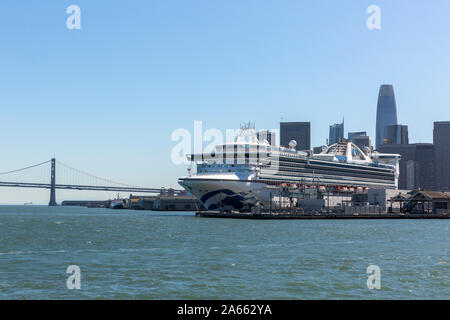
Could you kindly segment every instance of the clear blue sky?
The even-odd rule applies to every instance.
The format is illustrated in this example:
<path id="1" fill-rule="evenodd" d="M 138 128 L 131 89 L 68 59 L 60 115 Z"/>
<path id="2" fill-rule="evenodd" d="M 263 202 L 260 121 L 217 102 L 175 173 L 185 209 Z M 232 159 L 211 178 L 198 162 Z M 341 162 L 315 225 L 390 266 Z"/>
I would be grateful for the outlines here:
<path id="1" fill-rule="evenodd" d="M 258 128 L 278 128 L 281 116 L 284 121 L 312 121 L 312 146 L 322 145 L 328 135 L 328 126 L 345 118 L 345 132 L 365 130 L 374 137 L 377 95 L 380 83 L 392 83 L 396 93 L 399 123 L 409 125 L 410 142 L 432 142 L 432 121 L 450 119 L 450 2 L 446 0 L 422 1 L 397 0 L 345 1 L 326 0 L 294 1 L 219 0 L 191 1 L 99 1 L 85 0 L 59 1 L 3 0 L 0 4 L 0 94 L 2 147 L 0 162 L 0 172 L 53 158 L 89 172 L 137 185 L 177 187 L 176 178 L 185 173 L 186 166 L 175 167 L 170 161 L 171 133 L 176 128 L 192 129 L 194 120 L 202 120 L 205 128 L 237 128 L 240 121 L 253 120 Z M 48 191 L 0 188 L 0 203 L 48 202 Z M 369 31 L 366 27 L 366 7 L 375 3 L 381 8 L 382 30 Z M 68 30 L 66 9 L 71 3 L 81 7 L 81 30 Z M 107 198 L 113 195 L 57 191 L 58 200 L 82 198 Z"/>

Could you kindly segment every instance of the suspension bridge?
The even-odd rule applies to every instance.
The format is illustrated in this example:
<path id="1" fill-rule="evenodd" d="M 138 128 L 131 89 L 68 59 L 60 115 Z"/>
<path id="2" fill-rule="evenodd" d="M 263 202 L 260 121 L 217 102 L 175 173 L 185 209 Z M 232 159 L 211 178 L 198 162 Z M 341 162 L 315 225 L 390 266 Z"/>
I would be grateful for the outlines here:
<path id="1" fill-rule="evenodd" d="M 136 186 L 118 182 L 108 179 L 102 178 L 72 167 L 53 158 L 49 160 L 22 168 L 4 172 L 0 172 L 0 187 L 29 188 L 50 189 L 50 197 L 49 206 L 56 206 L 56 189 L 81 190 L 126 192 L 135 193 L 161 193 L 166 188 L 152 188 Z M 56 170 L 57 164 L 62 170 L 57 179 Z M 183 190 L 174 190 L 174 194 L 179 194 Z M 46 179 L 48 182 L 41 181 Z M 32 175 L 27 173 L 33 172 Z"/>

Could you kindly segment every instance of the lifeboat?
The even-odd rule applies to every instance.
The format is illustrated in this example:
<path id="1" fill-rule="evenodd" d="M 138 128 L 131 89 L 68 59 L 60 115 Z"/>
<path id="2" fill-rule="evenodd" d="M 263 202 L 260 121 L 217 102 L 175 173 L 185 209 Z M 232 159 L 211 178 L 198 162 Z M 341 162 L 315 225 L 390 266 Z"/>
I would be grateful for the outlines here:
<path id="1" fill-rule="evenodd" d="M 325 186 L 320 186 L 319 189 L 319 191 L 325 191 L 326 190 Z"/>
<path id="2" fill-rule="evenodd" d="M 348 190 L 348 188 L 344 186 L 343 188 L 342 186 L 342 191 L 345 192 L 349 191 Z"/>

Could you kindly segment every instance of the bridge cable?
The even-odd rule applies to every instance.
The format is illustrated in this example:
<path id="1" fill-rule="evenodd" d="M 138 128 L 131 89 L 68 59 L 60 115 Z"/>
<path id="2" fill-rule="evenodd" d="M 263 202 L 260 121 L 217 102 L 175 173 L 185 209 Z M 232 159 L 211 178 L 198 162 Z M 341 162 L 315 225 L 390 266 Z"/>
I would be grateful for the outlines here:
<path id="1" fill-rule="evenodd" d="M 37 164 L 33 165 L 19 169 L 9 171 L 5 172 L 1 172 L 0 175 L 4 175 L 25 170 L 36 167 L 41 165 L 46 164 L 51 162 L 51 160 L 50 160 Z"/>
<path id="2" fill-rule="evenodd" d="M 78 169 L 72 167 L 62 162 L 57 160 L 56 162 L 61 165 L 67 168 L 75 171 L 91 178 L 94 178 L 104 182 L 110 183 L 114 185 L 118 185 L 127 187 L 138 188 L 144 188 L 146 187 L 131 185 L 127 184 L 118 182 L 111 180 L 102 178 L 88 173 Z"/>

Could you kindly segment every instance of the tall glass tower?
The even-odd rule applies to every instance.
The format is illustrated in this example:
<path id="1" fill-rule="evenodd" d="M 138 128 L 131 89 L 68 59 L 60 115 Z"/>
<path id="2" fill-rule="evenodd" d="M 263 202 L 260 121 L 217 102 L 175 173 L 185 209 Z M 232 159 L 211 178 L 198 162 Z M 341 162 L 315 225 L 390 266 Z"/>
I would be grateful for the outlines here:
<path id="1" fill-rule="evenodd" d="M 392 125 L 397 125 L 397 117 L 396 104 L 393 86 L 391 85 L 381 85 L 379 92 L 377 108 L 376 131 L 376 148 L 377 150 L 382 143 L 385 138 L 385 126 Z"/>
<path id="2" fill-rule="evenodd" d="M 339 124 L 336 124 L 330 125 L 329 136 L 329 144 L 331 145 L 340 141 L 344 138 L 344 119 L 343 122 Z"/>

